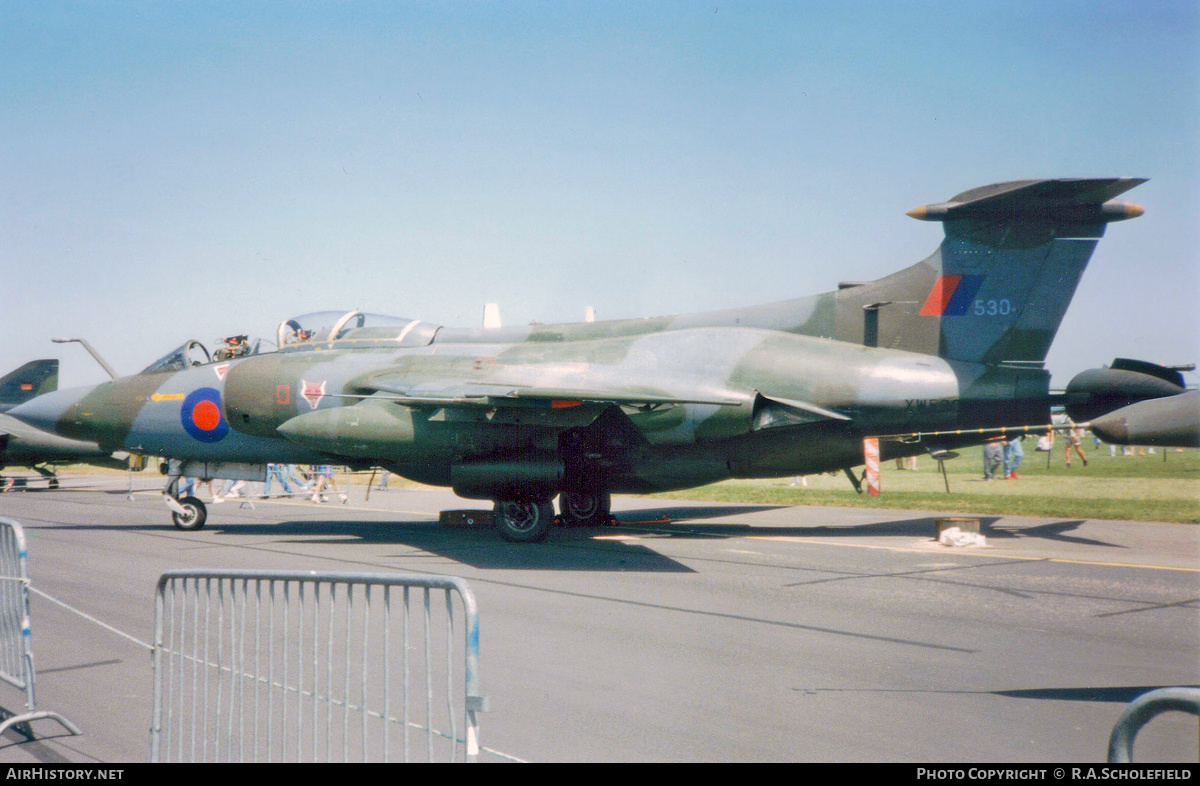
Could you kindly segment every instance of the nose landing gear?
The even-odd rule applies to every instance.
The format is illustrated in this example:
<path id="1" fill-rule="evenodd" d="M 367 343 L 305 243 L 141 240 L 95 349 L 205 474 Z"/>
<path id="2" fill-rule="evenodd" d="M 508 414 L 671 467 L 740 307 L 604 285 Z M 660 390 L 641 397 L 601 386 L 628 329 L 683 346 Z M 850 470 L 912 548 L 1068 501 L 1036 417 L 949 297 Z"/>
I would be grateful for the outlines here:
<path id="1" fill-rule="evenodd" d="M 168 506 L 172 511 L 172 519 L 175 526 L 180 529 L 186 531 L 197 530 L 203 527 L 206 522 L 207 510 L 203 502 L 194 496 L 187 496 L 177 499 L 168 495 L 166 498 Z"/>
<path id="2" fill-rule="evenodd" d="M 182 477 L 177 474 L 169 475 L 169 480 L 163 491 L 164 500 L 171 512 L 173 523 L 177 528 L 187 531 L 197 530 L 203 527 L 207 518 L 207 509 L 203 502 L 194 496 L 189 495 L 181 497 L 177 496 L 178 487 Z"/>

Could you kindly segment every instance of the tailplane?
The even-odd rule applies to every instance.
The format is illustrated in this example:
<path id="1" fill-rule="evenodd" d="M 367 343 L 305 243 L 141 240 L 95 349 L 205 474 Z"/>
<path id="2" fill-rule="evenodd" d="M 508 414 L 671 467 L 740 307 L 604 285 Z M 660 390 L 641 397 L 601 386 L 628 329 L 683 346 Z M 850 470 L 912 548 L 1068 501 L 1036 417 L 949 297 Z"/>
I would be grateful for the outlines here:
<path id="1" fill-rule="evenodd" d="M 943 222 L 945 238 L 938 250 L 925 261 L 878 281 L 844 285 L 836 297 L 835 336 L 839 339 L 936 355 L 949 359 L 993 365 L 1001 363 L 1039 364 L 1043 362 L 1093 250 L 1108 223 L 1142 215 L 1141 206 L 1114 198 L 1146 181 L 1137 178 L 1019 180 L 970 190 L 946 202 L 918 207 L 907 214 L 916 219 Z"/>
<path id="2" fill-rule="evenodd" d="M 6 411 L 37 396 L 57 389 L 59 364 L 58 359 L 43 359 L 29 362 L 0 378 L 0 412 Z"/>

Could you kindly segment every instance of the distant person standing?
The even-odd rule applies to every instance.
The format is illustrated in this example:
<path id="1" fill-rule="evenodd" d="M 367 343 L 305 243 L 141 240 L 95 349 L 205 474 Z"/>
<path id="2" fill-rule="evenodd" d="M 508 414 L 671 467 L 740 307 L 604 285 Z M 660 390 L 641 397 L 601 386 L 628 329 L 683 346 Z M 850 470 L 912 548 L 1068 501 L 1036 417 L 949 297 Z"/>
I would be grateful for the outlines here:
<path id="1" fill-rule="evenodd" d="M 245 496 L 241 493 L 241 489 L 246 486 L 247 481 L 243 480 L 227 479 L 225 482 L 221 492 L 213 497 L 213 503 L 219 503 L 223 502 L 225 498 L 237 496 Z"/>
<path id="2" fill-rule="evenodd" d="M 1003 442 L 1003 461 L 1004 465 L 1005 479 L 1014 480 L 1019 478 L 1017 470 L 1024 457 L 1024 453 L 1022 443 L 1025 435 L 1018 435 Z"/>
<path id="3" fill-rule="evenodd" d="M 301 468 L 294 464 L 282 465 L 284 471 L 284 475 L 302 491 L 306 492 L 310 490 L 314 482 Z"/>
<path id="4" fill-rule="evenodd" d="M 331 465 L 318 465 L 316 469 L 316 481 L 313 490 L 312 502 L 319 503 L 324 501 L 324 492 L 328 487 L 335 491 L 338 495 L 340 500 L 343 504 L 347 502 L 348 496 L 338 486 L 333 474 L 333 469 Z"/>
<path id="5" fill-rule="evenodd" d="M 1065 457 L 1065 461 L 1066 467 L 1071 468 L 1072 450 L 1077 454 L 1086 468 L 1088 461 L 1081 447 L 1082 437 L 1082 430 L 1072 424 L 1064 433 Z"/>
<path id="6" fill-rule="evenodd" d="M 983 472 L 985 481 L 993 480 L 998 470 L 1002 469 L 1004 462 L 1004 454 L 1002 445 L 1004 437 L 994 437 L 985 442 L 983 446 Z"/>
<path id="7" fill-rule="evenodd" d="M 293 493 L 288 480 L 287 474 L 283 465 L 272 463 L 267 464 L 267 476 L 264 484 L 263 497 L 269 497 L 273 480 L 278 480 L 282 486 L 284 494 L 289 496 Z"/>
<path id="8" fill-rule="evenodd" d="M 197 491 L 202 485 L 206 488 L 210 497 L 213 502 L 217 502 L 220 498 L 219 494 L 213 490 L 212 480 L 207 480 L 199 479 L 196 484 Z"/>

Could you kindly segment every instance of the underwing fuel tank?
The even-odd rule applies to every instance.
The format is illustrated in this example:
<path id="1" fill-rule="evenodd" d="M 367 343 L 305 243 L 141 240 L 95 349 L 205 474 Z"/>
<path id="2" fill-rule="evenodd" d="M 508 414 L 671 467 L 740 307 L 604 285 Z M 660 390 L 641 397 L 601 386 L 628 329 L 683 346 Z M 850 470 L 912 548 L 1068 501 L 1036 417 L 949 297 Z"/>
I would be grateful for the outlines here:
<path id="1" fill-rule="evenodd" d="M 1091 422 L 1092 431 L 1105 442 L 1126 445 L 1138 445 L 1172 447 L 1200 447 L 1200 391 L 1191 390 L 1177 395 L 1140 402 L 1117 410 Z"/>

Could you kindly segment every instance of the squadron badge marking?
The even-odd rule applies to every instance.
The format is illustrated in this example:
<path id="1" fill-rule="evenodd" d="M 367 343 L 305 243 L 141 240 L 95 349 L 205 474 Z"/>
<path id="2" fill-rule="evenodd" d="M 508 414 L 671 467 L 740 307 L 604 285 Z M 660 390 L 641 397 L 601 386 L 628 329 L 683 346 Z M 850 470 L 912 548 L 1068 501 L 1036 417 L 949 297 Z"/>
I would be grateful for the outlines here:
<path id="1" fill-rule="evenodd" d="M 302 379 L 302 390 L 301 395 L 310 405 L 311 409 L 316 409 L 320 402 L 326 396 L 326 381 L 322 381 L 318 383 L 312 383 Z"/>

